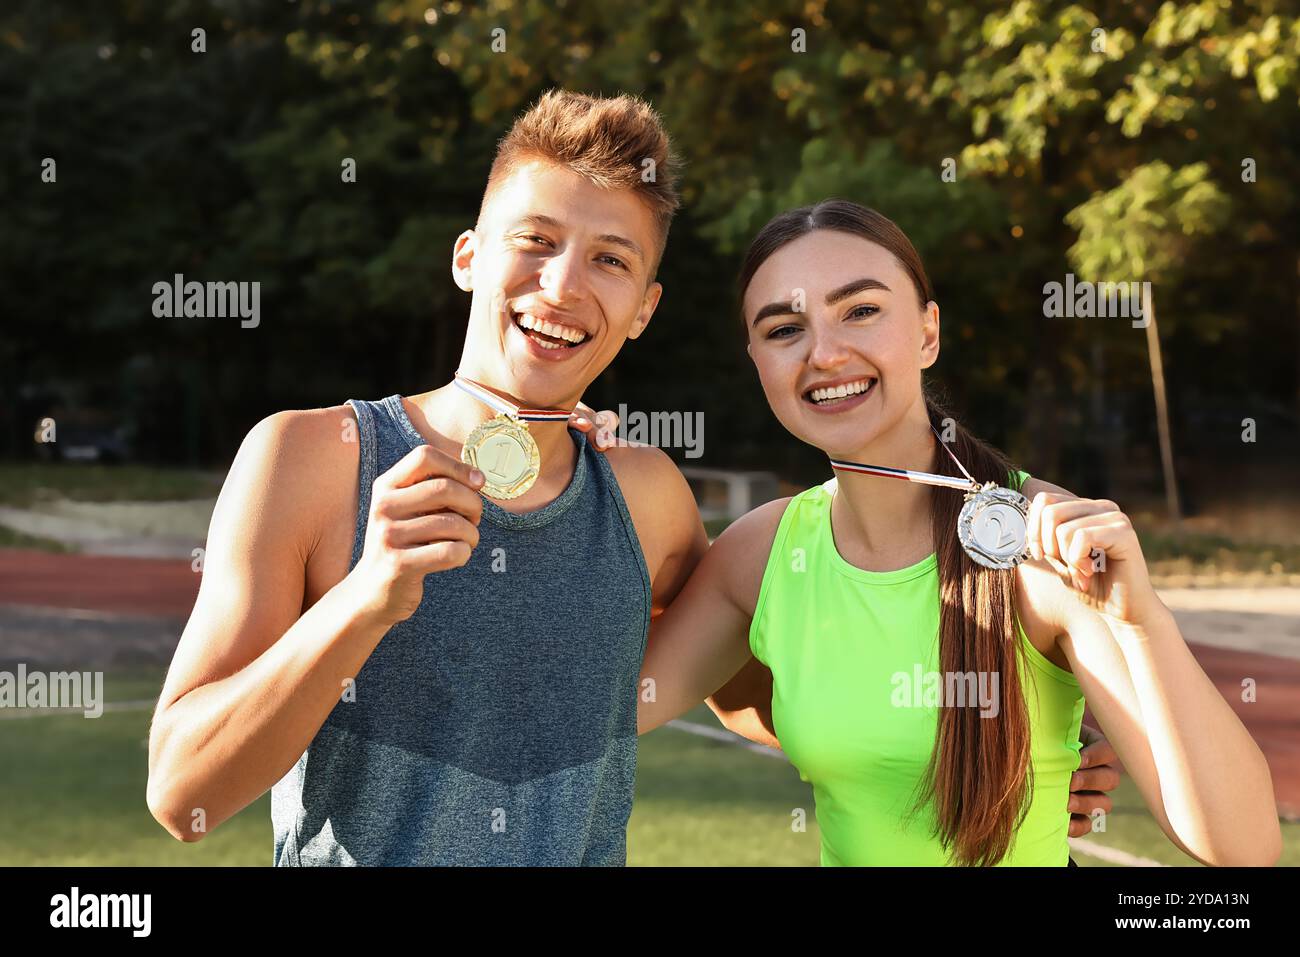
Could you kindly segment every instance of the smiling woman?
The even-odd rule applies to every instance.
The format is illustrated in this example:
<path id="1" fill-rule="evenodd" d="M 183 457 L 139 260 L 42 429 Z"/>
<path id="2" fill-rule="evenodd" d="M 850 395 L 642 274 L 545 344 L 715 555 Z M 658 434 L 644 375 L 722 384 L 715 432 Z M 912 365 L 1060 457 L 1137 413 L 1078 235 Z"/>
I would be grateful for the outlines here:
<path id="1" fill-rule="evenodd" d="M 718 538 L 673 604 L 655 621 L 641 674 L 658 688 L 657 700 L 638 705 L 642 732 L 673 718 L 712 692 L 730 704 L 716 712 L 731 729 L 763 741 L 746 711 L 768 712 L 770 731 L 814 790 L 825 864 L 1067 866 L 1071 778 L 1079 767 L 1084 694 L 1169 840 L 1196 860 L 1217 864 L 1270 864 L 1281 851 L 1268 767 L 1254 742 L 1197 663 L 1152 587 L 1133 528 L 1114 502 L 1083 499 L 1028 476 L 959 425 L 927 395 L 923 374 L 940 356 L 939 309 L 920 259 L 904 232 L 883 215 L 848 201 L 831 200 L 776 216 L 751 242 L 739 282 L 751 356 L 770 407 L 790 433 L 827 454 L 838 477 L 741 517 Z M 963 500 L 952 490 L 969 484 L 1012 485 L 1034 499 L 1022 521 L 1032 559 L 1013 564 L 966 552 L 956 533 Z M 987 692 L 956 697 L 897 695 L 900 680 L 927 674 Z M 717 691 L 734 676 L 749 682 L 751 656 L 770 671 L 771 683 Z M 840 469 L 856 461 L 882 464 Z"/>

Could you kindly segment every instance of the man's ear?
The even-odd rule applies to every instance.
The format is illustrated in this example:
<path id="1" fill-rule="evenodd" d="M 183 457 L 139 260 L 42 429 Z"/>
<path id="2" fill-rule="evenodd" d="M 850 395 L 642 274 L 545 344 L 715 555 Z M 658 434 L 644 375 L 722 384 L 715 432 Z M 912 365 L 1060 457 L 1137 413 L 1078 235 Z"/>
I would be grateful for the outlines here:
<path id="1" fill-rule="evenodd" d="M 466 230 L 459 235 L 453 247 L 452 272 L 455 283 L 463 291 L 469 292 L 473 291 L 472 262 L 477 243 L 477 234 L 472 230 Z"/>
<path id="2" fill-rule="evenodd" d="M 920 354 L 921 368 L 928 368 L 936 362 L 940 351 L 940 323 L 939 308 L 936 302 L 932 300 L 926 303 L 922 319 L 922 331 L 923 335 Z"/>
<path id="3" fill-rule="evenodd" d="M 659 282 L 653 282 L 647 289 L 641 307 L 628 332 L 628 338 L 635 339 L 639 337 L 649 322 L 661 298 L 663 287 Z"/>

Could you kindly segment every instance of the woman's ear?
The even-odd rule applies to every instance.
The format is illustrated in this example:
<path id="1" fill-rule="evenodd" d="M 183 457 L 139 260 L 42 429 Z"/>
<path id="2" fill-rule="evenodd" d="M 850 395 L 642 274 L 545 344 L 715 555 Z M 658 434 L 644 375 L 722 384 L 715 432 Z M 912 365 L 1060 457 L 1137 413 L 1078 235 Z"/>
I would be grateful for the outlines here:
<path id="1" fill-rule="evenodd" d="M 940 349 L 940 325 L 939 308 L 936 302 L 932 300 L 926 303 L 922 318 L 922 337 L 920 357 L 921 363 L 921 368 L 928 368 L 934 364 L 938 357 Z"/>
<path id="2" fill-rule="evenodd" d="M 752 362 L 753 360 L 752 347 L 752 343 L 746 345 L 746 351 Z"/>
<path id="3" fill-rule="evenodd" d="M 472 266 L 472 261 L 476 247 L 477 237 L 473 230 L 466 230 L 459 235 L 453 247 L 452 274 L 456 285 L 463 291 L 469 292 L 473 291 Z"/>

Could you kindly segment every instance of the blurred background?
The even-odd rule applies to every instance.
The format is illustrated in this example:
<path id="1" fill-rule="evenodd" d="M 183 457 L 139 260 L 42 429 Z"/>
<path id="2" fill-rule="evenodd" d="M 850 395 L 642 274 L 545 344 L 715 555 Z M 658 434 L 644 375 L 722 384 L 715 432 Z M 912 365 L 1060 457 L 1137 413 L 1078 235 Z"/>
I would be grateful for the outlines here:
<path id="1" fill-rule="evenodd" d="M 733 283 L 745 243 L 773 213 L 836 195 L 879 209 L 905 229 L 925 259 L 943 313 L 943 351 L 933 377 L 957 417 L 1032 473 L 1085 495 L 1116 498 L 1137 520 L 1156 580 L 1207 668 L 1268 752 L 1284 817 L 1300 814 L 1300 150 L 1300 31 L 1296 2 L 894 3 L 673 3 L 169 2 L 30 0 L 6 4 L 0 18 L 0 663 L 105 669 L 115 710 L 89 725 L 64 716 L 3 715 L 0 758 L 30 769 L 32 785 L 0 804 L 0 863 L 270 863 L 269 814 L 263 800 L 195 848 L 171 842 L 144 810 L 141 736 L 194 593 L 208 516 L 230 460 L 249 427 L 273 411 L 425 391 L 449 380 L 459 355 L 469 300 L 450 281 L 450 245 L 474 220 L 497 139 L 546 88 L 643 95 L 660 111 L 684 161 L 683 201 L 659 275 L 666 293 L 646 336 L 628 346 L 585 398 L 594 407 L 703 413 L 703 456 L 690 461 L 714 532 L 745 502 L 827 479 L 825 459 L 784 432 L 768 409 L 744 350 Z M 811 796 L 787 763 L 678 727 L 645 738 L 631 847 L 633 863 L 816 863 Z M 1143 331 L 1125 319 L 1045 317 L 1044 286 L 1067 279 L 1150 283 L 1157 324 Z M 260 282 L 262 321 L 154 317 L 152 285 L 181 273 L 186 280 Z M 1127 781 L 1109 832 L 1088 839 L 1120 855 L 1076 854 L 1081 863 L 1178 862 Z M 1243 675 L 1268 685 L 1271 694 L 1239 704 Z M 807 808 L 808 831 L 792 830 L 791 807 Z M 84 795 L 92 766 L 103 803 Z M 714 731 L 706 711 L 687 722 Z"/>

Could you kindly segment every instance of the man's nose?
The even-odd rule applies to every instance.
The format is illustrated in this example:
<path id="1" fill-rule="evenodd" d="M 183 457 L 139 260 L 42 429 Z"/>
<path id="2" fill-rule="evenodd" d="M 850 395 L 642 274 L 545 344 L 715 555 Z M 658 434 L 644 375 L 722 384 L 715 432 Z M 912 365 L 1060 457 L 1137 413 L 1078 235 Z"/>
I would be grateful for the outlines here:
<path id="1" fill-rule="evenodd" d="M 568 249 L 547 259 L 542 268 L 539 280 L 541 288 L 552 302 L 558 303 L 585 298 L 587 289 L 585 262 L 579 252 L 573 249 Z"/>

